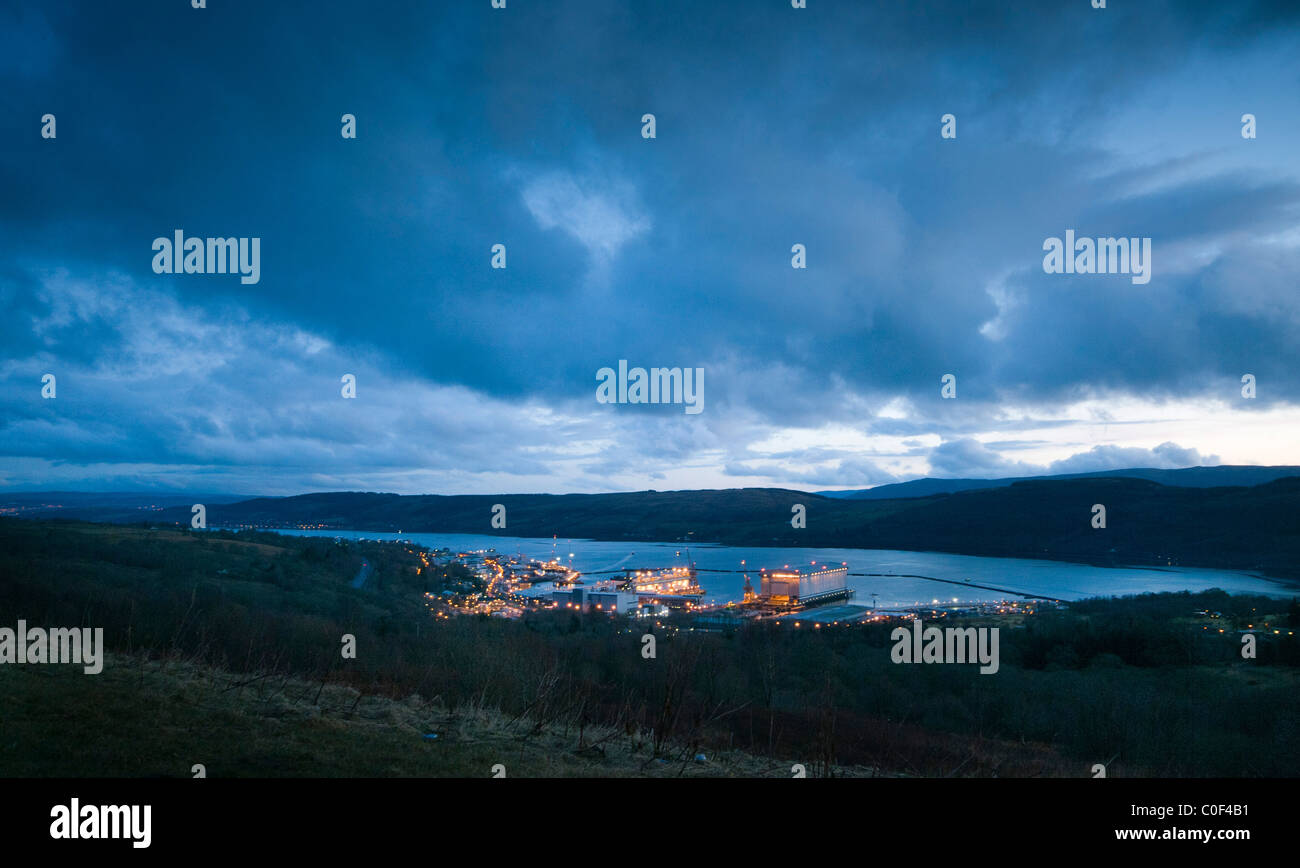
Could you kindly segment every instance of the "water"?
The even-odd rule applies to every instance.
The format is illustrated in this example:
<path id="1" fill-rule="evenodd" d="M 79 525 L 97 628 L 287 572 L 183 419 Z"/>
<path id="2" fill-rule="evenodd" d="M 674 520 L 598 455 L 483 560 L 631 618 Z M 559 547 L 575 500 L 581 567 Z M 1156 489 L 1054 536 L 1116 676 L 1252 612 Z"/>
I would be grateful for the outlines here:
<path id="1" fill-rule="evenodd" d="M 996 601 L 1010 596 L 994 591 L 912 578 L 864 577 L 852 573 L 910 574 L 992 586 L 1022 593 L 1067 600 L 1099 596 L 1117 596 L 1147 592 L 1196 591 L 1218 588 L 1231 593 L 1253 593 L 1285 598 L 1300 593 L 1298 585 L 1235 571 L 1171 567 L 1108 568 L 1054 561 L 998 558 L 891 550 L 737 547 L 692 544 L 688 553 L 697 565 L 706 603 L 724 603 L 742 598 L 744 574 L 706 570 L 740 570 L 743 561 L 756 591 L 759 585 L 758 568 L 807 566 L 812 562 L 848 565 L 855 603 L 889 608 L 934 603 Z M 626 568 L 658 568 L 687 564 L 687 549 L 683 544 L 654 542 L 608 542 L 584 540 L 522 538 L 488 535 L 285 529 L 280 533 L 355 539 L 406 540 L 428 547 L 465 551 L 494 548 L 499 553 L 548 560 L 552 557 L 585 573 Z"/>

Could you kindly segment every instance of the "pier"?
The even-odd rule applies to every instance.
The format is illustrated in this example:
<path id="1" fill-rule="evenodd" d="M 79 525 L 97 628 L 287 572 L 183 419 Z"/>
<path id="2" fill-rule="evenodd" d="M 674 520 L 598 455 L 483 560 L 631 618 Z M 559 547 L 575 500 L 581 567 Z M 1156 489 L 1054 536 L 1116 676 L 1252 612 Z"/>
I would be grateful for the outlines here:
<path id="1" fill-rule="evenodd" d="M 1066 602 L 1057 598 L 1027 593 L 1004 588 L 971 582 L 967 580 L 959 581 L 919 575 L 905 574 L 857 573 L 848 573 L 852 576 L 867 577 L 908 578 L 921 579 L 950 584 L 962 587 L 968 587 L 1008 594 L 1031 600 L 1040 600 L 1050 602 Z"/>

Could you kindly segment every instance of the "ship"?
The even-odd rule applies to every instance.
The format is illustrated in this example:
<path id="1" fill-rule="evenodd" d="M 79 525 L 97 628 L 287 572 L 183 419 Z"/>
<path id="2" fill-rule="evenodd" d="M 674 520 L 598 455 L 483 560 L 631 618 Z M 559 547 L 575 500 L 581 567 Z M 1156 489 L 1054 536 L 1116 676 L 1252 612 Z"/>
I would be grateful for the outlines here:
<path id="1" fill-rule="evenodd" d="M 672 608 L 682 608 L 696 603 L 704 596 L 704 590 L 699 586 L 695 564 L 656 569 L 626 569 L 622 580 L 616 580 L 616 586 L 621 590 L 632 592 L 644 600 L 660 602 Z"/>

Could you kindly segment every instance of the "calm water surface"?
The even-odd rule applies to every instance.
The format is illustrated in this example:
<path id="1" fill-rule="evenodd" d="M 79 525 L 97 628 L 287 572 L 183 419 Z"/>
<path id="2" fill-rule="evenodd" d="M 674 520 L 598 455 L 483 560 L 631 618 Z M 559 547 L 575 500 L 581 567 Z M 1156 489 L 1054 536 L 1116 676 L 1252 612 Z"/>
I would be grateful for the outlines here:
<path id="1" fill-rule="evenodd" d="M 753 586 L 758 589 L 757 569 L 828 563 L 848 563 L 850 586 L 856 592 L 853 603 L 894 607 L 936 602 L 995 601 L 1009 596 L 999 592 L 914 578 L 856 576 L 852 573 L 907 574 L 988 585 L 1017 592 L 1069 600 L 1087 597 L 1217 588 L 1233 593 L 1255 593 L 1281 597 L 1300 593 L 1298 586 L 1241 572 L 1188 568 L 1110 568 L 1060 562 L 885 550 L 743 547 L 696 544 L 689 546 L 689 557 L 696 563 L 706 602 L 719 603 L 741 599 L 745 576 L 739 572 L 711 572 L 707 570 L 734 570 L 749 569 Z M 407 540 L 428 547 L 467 551 L 494 548 L 497 552 L 547 560 L 554 556 L 586 574 L 629 567 L 656 568 L 687 564 L 688 549 L 681 544 L 653 542 L 606 542 L 585 540 L 521 538 L 488 535 L 285 529 L 283 534 L 382 540 Z"/>

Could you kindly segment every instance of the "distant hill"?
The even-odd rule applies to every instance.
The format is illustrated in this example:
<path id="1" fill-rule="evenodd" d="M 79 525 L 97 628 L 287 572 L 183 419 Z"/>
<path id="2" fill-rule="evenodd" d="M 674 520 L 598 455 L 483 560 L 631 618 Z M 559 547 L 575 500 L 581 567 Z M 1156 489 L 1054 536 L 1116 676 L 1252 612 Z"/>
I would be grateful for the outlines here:
<path id="1" fill-rule="evenodd" d="M 856 490 L 820 491 L 816 493 L 827 497 L 847 499 L 887 499 L 931 496 L 937 494 L 1008 486 L 1016 482 L 1050 480 L 1119 477 L 1145 479 L 1165 485 L 1191 487 L 1254 486 L 1285 477 L 1300 477 L 1300 466 L 1282 466 L 1223 465 L 1219 466 L 1173 469 L 1138 468 L 1042 476 L 987 479 L 956 478 L 952 479 L 926 478 Z"/>
<path id="2" fill-rule="evenodd" d="M 282 498 L 260 498 L 208 509 L 208 524 L 275 527 L 313 525 L 364 530 L 467 533 L 497 533 L 510 536 L 549 537 L 555 534 L 570 538 L 662 540 L 716 539 L 722 527 L 746 538 L 759 539 L 773 531 L 774 516 L 788 529 L 792 503 L 817 504 L 832 502 L 815 494 L 778 489 L 732 489 L 728 490 L 654 491 L 604 494 L 412 495 L 348 492 L 311 494 Z M 494 505 L 505 505 L 507 527 L 501 531 L 490 526 Z M 160 519 L 188 523 L 189 508 L 161 510 Z"/>
<path id="3" fill-rule="evenodd" d="M 1045 558 L 1113 565 L 1129 564 L 1198 566 L 1257 571 L 1281 577 L 1300 576 L 1300 477 L 1289 477 L 1254 486 L 1189 487 L 1118 476 L 1019 481 L 993 488 L 896 499 L 836 499 L 782 488 L 554 495 L 412 496 L 370 493 L 325 493 L 208 506 L 208 525 L 270 527 L 319 526 L 358 530 L 495 534 L 506 536 L 705 542 L 752 546 L 807 546 L 935 551 L 988 556 Z M 189 507 L 160 510 L 156 519 L 188 525 Z M 493 505 L 506 506 L 507 528 L 491 528 Z M 799 503 L 806 508 L 806 528 L 791 527 L 792 508 Z M 1106 528 L 1092 527 L 1093 504 L 1107 507 Z"/>
<path id="4" fill-rule="evenodd" d="M 987 556 L 1044 558 L 1112 565 L 1182 565 L 1254 571 L 1280 577 L 1300 577 L 1300 476 L 1290 476 L 1256 485 L 1202 487 L 1170 484 L 1115 473 L 1001 482 L 996 487 L 895 498 L 832 498 L 813 493 L 773 488 L 593 494 L 458 495 L 454 496 L 342 492 L 206 503 L 209 527 L 319 527 L 366 531 L 468 533 L 523 537 L 705 542 L 750 546 L 799 546 L 934 551 Z M 97 520 L 189 525 L 189 503 L 154 510 L 122 509 L 95 508 Z M 806 528 L 791 527 L 792 508 L 801 503 L 806 511 Z M 499 503 L 506 508 L 506 528 L 492 528 L 493 507 Z M 1106 506 L 1106 528 L 1092 527 L 1093 504 Z M 1150 470 L 1187 482 L 1197 474 Z M 1199 478 L 1225 477 L 1221 468 L 1194 468 L 1208 473 Z M 1236 468 L 1277 472 L 1279 468 Z"/>
<path id="5" fill-rule="evenodd" d="M 246 495 L 204 493 L 108 492 L 47 491 L 42 492 L 0 491 L 0 514 L 32 518 L 64 518 L 116 522 L 140 521 L 167 507 L 189 506 L 195 503 L 212 504 L 226 504 L 248 499 Z"/>

